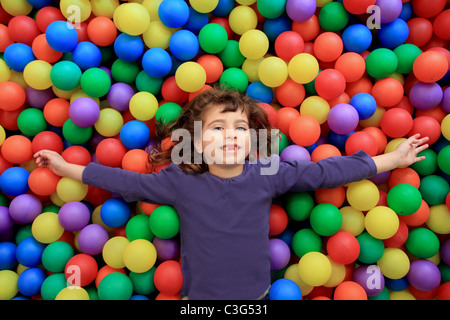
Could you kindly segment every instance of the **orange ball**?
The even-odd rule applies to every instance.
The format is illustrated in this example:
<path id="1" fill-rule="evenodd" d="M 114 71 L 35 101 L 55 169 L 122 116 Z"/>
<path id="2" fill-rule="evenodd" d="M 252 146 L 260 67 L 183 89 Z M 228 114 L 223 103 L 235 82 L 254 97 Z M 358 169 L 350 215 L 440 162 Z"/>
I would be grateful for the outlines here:
<path id="1" fill-rule="evenodd" d="M 375 156 L 378 150 L 378 146 L 377 142 L 373 136 L 366 132 L 360 131 L 352 134 L 346 141 L 345 146 L 346 154 L 351 155 L 359 151 L 359 150 L 363 150 L 371 156 Z"/>
<path id="2" fill-rule="evenodd" d="M 356 94 L 364 92 L 364 93 L 368 93 L 371 94 L 373 86 L 373 84 L 371 80 L 364 76 L 359 79 L 353 82 L 349 83 L 347 83 L 345 91 L 349 96 L 351 98 Z"/>
<path id="3" fill-rule="evenodd" d="M 87 34 L 90 40 L 95 44 L 99 46 L 108 46 L 112 44 L 115 40 L 117 36 L 117 29 L 113 21 L 106 17 L 99 16 L 92 19 L 89 23 L 87 27 Z"/>
<path id="4" fill-rule="evenodd" d="M 206 73 L 206 83 L 213 83 L 219 80 L 223 72 L 223 64 L 221 60 L 215 55 L 209 54 L 205 54 L 207 55 L 202 55 L 197 61 L 197 63 L 201 65 L 205 71 Z"/>
<path id="5" fill-rule="evenodd" d="M 343 42 L 341 38 L 336 33 L 330 32 L 324 32 L 317 37 L 314 42 L 314 52 L 317 59 L 326 62 L 331 62 L 337 60 L 342 53 L 343 49 Z"/>
<path id="6" fill-rule="evenodd" d="M 395 169 L 392 171 L 388 180 L 388 187 L 391 188 L 399 184 L 410 184 L 417 188 L 418 189 L 420 185 L 420 178 L 417 172 L 411 168 L 407 167 L 403 168 L 399 168 Z"/>
<path id="7" fill-rule="evenodd" d="M 292 121 L 289 127 L 289 135 L 293 142 L 300 146 L 304 147 L 313 145 L 319 139 L 321 131 L 320 125 L 314 117 L 306 115 L 301 115 Z"/>
<path id="8" fill-rule="evenodd" d="M 28 179 L 28 183 L 31 191 L 37 195 L 46 196 L 50 195 L 56 191 L 57 184 L 61 177 L 52 172 L 50 169 L 43 167 L 38 167 L 31 172 Z"/>
<path id="9" fill-rule="evenodd" d="M 404 88 L 402 84 L 398 80 L 391 78 L 386 78 L 377 81 L 374 85 L 372 89 L 372 94 L 376 101 L 379 106 L 386 107 L 390 107 L 394 106 L 399 103 L 400 103 L 404 95 Z"/>
<path id="10" fill-rule="evenodd" d="M 313 15 L 311 18 L 303 22 L 301 22 L 293 21 L 292 26 L 292 31 L 299 33 L 302 37 L 304 41 L 310 41 L 316 38 L 320 31 L 320 26 L 319 21 L 317 15 Z"/>
<path id="11" fill-rule="evenodd" d="M 292 80 L 292 79 L 288 79 L 276 89 L 276 97 L 278 101 L 282 106 L 287 107 L 296 107 L 300 105 L 303 101 L 305 97 L 305 90 L 303 85 Z"/>
<path id="12" fill-rule="evenodd" d="M 420 207 L 417 211 L 412 214 L 408 215 L 398 215 L 399 219 L 404 222 L 409 226 L 413 227 L 417 227 L 422 225 L 428 220 L 430 213 L 430 209 L 428 204 L 423 200 L 422 199 L 422 203 Z"/>
<path id="13" fill-rule="evenodd" d="M 32 147 L 32 143 L 27 137 L 20 135 L 13 135 L 7 138 L 6 138 L 1 147 L 1 152 L 4 158 L 8 161 L 14 164 L 20 164 L 25 162 L 31 159 L 33 155 Z"/>
<path id="14" fill-rule="evenodd" d="M 367 294 L 362 286 L 357 283 L 353 281 L 345 281 L 341 283 L 335 288 L 334 295 L 334 300 L 367 300 Z"/>
<path id="15" fill-rule="evenodd" d="M 150 216 L 153 211 L 158 207 L 160 206 L 159 204 L 155 204 L 144 202 L 140 202 L 141 208 L 144 214 Z"/>
<path id="16" fill-rule="evenodd" d="M 365 71 L 365 61 L 363 57 L 359 54 L 354 52 L 347 52 L 342 55 L 336 60 L 335 67 L 336 70 L 340 71 L 345 78 L 347 82 L 353 82 L 358 80 L 364 75 Z"/>
<path id="17" fill-rule="evenodd" d="M 60 98 L 56 98 L 48 101 L 44 107 L 43 111 L 44 117 L 49 124 L 58 127 L 62 127 L 66 121 L 69 117 L 69 110 L 70 104 L 67 100 Z"/>
<path id="18" fill-rule="evenodd" d="M 141 173 L 148 173 L 148 153 L 145 151 L 141 149 L 133 149 L 128 151 L 127 151 L 123 157 L 122 162 L 122 168 L 128 170 Z"/>
<path id="19" fill-rule="evenodd" d="M 288 137 L 289 137 L 289 130 L 291 122 L 295 119 L 300 116 L 300 114 L 298 110 L 294 108 L 284 107 L 280 108 L 277 112 L 277 128 L 284 134 Z"/>
<path id="20" fill-rule="evenodd" d="M 323 144 L 318 146 L 312 151 L 311 156 L 311 161 L 316 162 L 316 163 L 321 160 L 329 157 L 336 156 L 340 156 L 342 155 L 340 151 L 336 146 L 329 144 Z"/>
<path id="21" fill-rule="evenodd" d="M 32 50 L 34 54 L 38 60 L 42 60 L 50 63 L 54 63 L 56 62 L 62 57 L 63 53 L 57 51 L 50 47 L 50 46 L 47 41 L 46 36 L 45 34 L 39 34 L 34 40 L 32 44 Z"/>
<path id="22" fill-rule="evenodd" d="M 346 197 L 346 195 L 345 190 L 343 186 L 339 186 L 335 188 L 327 188 L 317 189 L 315 192 L 315 199 L 318 204 L 325 203 L 329 203 L 334 205 L 339 208 L 344 204 Z"/>
<path id="23" fill-rule="evenodd" d="M 438 81 L 444 77 L 448 70 L 448 63 L 446 57 L 442 53 L 435 51 L 426 51 L 418 56 L 415 60 L 413 64 L 413 72 L 416 78 L 420 81 L 427 83 L 432 83 Z"/>
<path id="24" fill-rule="evenodd" d="M 1 83 L 0 84 L 0 109 L 7 111 L 13 111 L 18 109 L 23 106 L 26 100 L 26 94 L 24 89 L 18 84 L 14 82 L 10 81 L 6 81 Z"/>
<path id="25" fill-rule="evenodd" d="M 428 144 L 432 144 L 436 142 L 440 138 L 441 134 L 441 126 L 439 122 L 434 118 L 430 116 L 421 116 L 413 119 L 413 125 L 411 130 L 408 134 L 409 138 L 410 137 L 419 132 L 421 137 L 428 137 L 429 139 Z"/>
<path id="26" fill-rule="evenodd" d="M 320 72 L 317 76 L 315 80 L 315 88 L 319 96 L 320 96 L 326 100 L 332 100 L 337 98 L 345 91 L 346 87 L 346 82 L 344 77 L 340 71 L 333 69 L 327 69 Z"/>
<path id="27" fill-rule="evenodd" d="M 10 45 L 14 43 L 14 40 L 9 33 L 9 31 L 8 27 L 2 24 L 0 24 L 0 52 L 4 52 L 6 48 Z"/>

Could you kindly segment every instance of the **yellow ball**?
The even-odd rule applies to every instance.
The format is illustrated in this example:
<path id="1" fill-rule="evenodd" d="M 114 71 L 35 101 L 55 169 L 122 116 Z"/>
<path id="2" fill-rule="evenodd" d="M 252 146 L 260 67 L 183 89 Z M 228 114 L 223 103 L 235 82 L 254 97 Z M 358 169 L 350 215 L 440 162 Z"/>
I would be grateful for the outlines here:
<path id="1" fill-rule="evenodd" d="M 430 206 L 430 215 L 427 221 L 426 220 L 426 225 L 434 232 L 440 234 L 450 234 L 450 212 L 445 204 L 439 204 L 441 205 Z"/>
<path id="2" fill-rule="evenodd" d="M 125 33 L 132 35 L 140 35 L 144 33 L 148 28 L 150 24 L 150 15 L 146 8 L 142 5 L 138 3 L 124 3 L 119 6 L 114 12 L 113 19 L 116 26 L 119 30 Z"/>
<path id="3" fill-rule="evenodd" d="M 445 116 L 441 123 L 441 131 L 443 135 L 446 139 L 450 141 L 450 114 L 449 114 Z"/>
<path id="4" fill-rule="evenodd" d="M 298 83 L 305 84 L 313 81 L 319 72 L 319 66 L 318 62 L 316 58 L 310 54 L 306 53 L 301 53 L 296 55 L 289 61 L 288 65 L 288 69 L 289 75 L 291 79 Z"/>
<path id="5" fill-rule="evenodd" d="M 151 22 L 148 29 L 142 35 L 144 43 L 150 48 L 158 47 L 159 48 L 165 49 L 169 48 L 169 44 L 171 36 L 172 36 L 176 29 L 170 28 L 164 25 L 161 21 L 157 20 Z"/>
<path id="6" fill-rule="evenodd" d="M 350 206 L 346 206 L 341 208 L 340 207 L 340 211 L 342 216 L 342 223 L 340 231 L 344 231 L 349 233 L 355 236 L 357 236 L 363 232 L 365 228 L 364 224 L 365 216 L 361 211 L 354 208 Z"/>
<path id="7" fill-rule="evenodd" d="M 202 13 L 208 13 L 212 11 L 217 7 L 219 0 L 191 0 L 189 1 L 192 8 L 196 11 Z"/>
<path id="8" fill-rule="evenodd" d="M 122 115 L 120 112 L 112 108 L 105 108 L 100 111 L 100 115 L 97 121 L 94 126 L 98 133 L 105 137 L 112 137 L 118 134 L 123 126 L 124 122 Z"/>
<path id="9" fill-rule="evenodd" d="M 156 261 L 157 253 L 155 248 L 153 244 L 149 241 L 142 239 L 138 239 L 129 243 L 125 249 L 123 253 L 123 258 L 125 265 L 130 271 L 138 273 L 142 273 L 147 271 L 151 269 L 154 265 Z"/>
<path id="10" fill-rule="evenodd" d="M 286 80 L 288 76 L 288 70 L 287 65 L 285 61 L 278 57 L 273 57 L 266 58 L 259 64 L 258 69 L 258 75 L 261 82 L 265 85 L 269 87 L 277 87 L 283 84 Z"/>
<path id="11" fill-rule="evenodd" d="M 31 4 L 26 0 L 1 0 L 0 3 L 3 9 L 9 14 L 14 16 L 27 15 L 31 12 L 33 8 Z"/>
<path id="12" fill-rule="evenodd" d="M 236 0 L 236 2 L 242 5 L 250 5 L 254 4 L 257 0 Z"/>
<path id="13" fill-rule="evenodd" d="M 375 207 L 379 200 L 380 196 L 379 191 L 376 185 L 372 182 L 368 180 L 364 180 L 356 182 L 350 183 L 347 189 L 346 194 L 348 203 L 354 208 L 361 211 L 366 211 L 371 209 Z"/>
<path id="14" fill-rule="evenodd" d="M 316 0 L 317 7 L 322 7 L 328 3 L 332 1 L 333 0 Z"/>
<path id="15" fill-rule="evenodd" d="M 321 97 L 317 96 L 310 96 L 304 100 L 300 106 L 300 115 L 308 115 L 313 117 L 317 120 L 319 124 L 324 124 L 327 120 L 328 114 L 330 110 L 330 105 L 326 100 Z"/>
<path id="16" fill-rule="evenodd" d="M 91 5 L 91 1 L 87 0 L 60 0 L 60 6 L 61 12 L 65 18 L 74 23 L 82 22 L 86 20 L 90 17 L 92 9 Z"/>
<path id="17" fill-rule="evenodd" d="M 124 251 L 130 242 L 127 238 L 120 236 L 115 236 L 117 237 L 110 238 L 105 244 L 102 251 L 102 255 L 104 260 L 106 264 L 114 268 L 121 268 L 125 267 L 123 256 Z"/>
<path id="18" fill-rule="evenodd" d="M 3 127 L 0 124 L 0 146 L 1 146 L 6 138 L 6 133 Z"/>
<path id="19" fill-rule="evenodd" d="M 246 59 L 245 59 L 241 67 L 242 70 L 244 71 L 248 78 L 249 82 L 252 82 L 259 81 L 258 69 L 259 65 L 264 59 L 263 57 L 256 60 Z"/>
<path id="20" fill-rule="evenodd" d="M 151 22 L 158 21 L 159 19 L 158 11 L 159 7 L 159 6 L 163 0 L 143 0 L 142 3 L 142 5 L 146 8 L 150 15 L 150 20 Z"/>
<path id="21" fill-rule="evenodd" d="M 80 201 L 84 199 L 87 194 L 88 190 L 88 186 L 79 181 L 74 180 L 66 177 L 62 177 L 57 184 L 57 188 L 56 192 L 61 200 L 65 202 L 76 201 Z"/>
<path id="22" fill-rule="evenodd" d="M 239 49 L 243 56 L 249 59 L 256 60 L 262 58 L 267 52 L 269 48 L 269 42 L 268 38 L 265 33 L 261 31 L 256 29 L 246 31 L 240 38 L 239 41 Z"/>
<path id="23" fill-rule="evenodd" d="M 237 34 L 242 35 L 249 30 L 256 29 L 258 20 L 257 15 L 254 10 L 250 7 L 244 5 L 240 5 L 235 7 L 229 14 L 229 24 L 232 31 Z"/>
<path id="24" fill-rule="evenodd" d="M 129 105 L 129 109 L 131 113 L 137 120 L 146 121 L 152 119 L 155 115 L 158 108 L 158 101 L 154 95 L 146 91 L 142 91 L 135 94 L 130 100 Z"/>
<path id="25" fill-rule="evenodd" d="M 391 208 L 384 206 L 377 206 L 369 211 L 366 215 L 364 222 L 367 232 L 375 238 L 383 240 L 391 237 L 398 231 L 399 225 L 399 219 L 397 215 Z"/>
<path id="26" fill-rule="evenodd" d="M 367 127 L 379 127 L 380 125 L 381 119 L 384 114 L 386 111 L 386 109 L 382 107 L 377 106 L 375 111 L 373 115 L 367 119 L 363 120 L 360 120 L 359 123 L 362 127 L 366 128 Z"/>
<path id="27" fill-rule="evenodd" d="M 74 286 L 70 286 L 64 288 L 56 295 L 55 300 L 90 300 L 88 292 L 83 288 L 82 287 Z"/>
<path id="28" fill-rule="evenodd" d="M 388 153 L 394 151 L 400 143 L 406 140 L 406 138 L 396 138 L 398 139 L 394 139 L 388 142 L 385 148 L 385 153 Z"/>
<path id="29" fill-rule="evenodd" d="M 307 284 L 313 286 L 320 286 L 325 284 L 329 280 L 331 276 L 332 268 L 330 261 L 325 255 L 319 252 L 309 252 L 302 256 L 298 264 L 298 271 L 301 279 Z"/>
<path id="30" fill-rule="evenodd" d="M 294 281 L 299 287 L 303 296 L 307 295 L 308 294 L 313 290 L 314 286 L 309 285 L 304 282 L 300 277 L 298 270 L 298 264 L 291 264 L 286 270 L 284 276 L 284 278 Z"/>
<path id="31" fill-rule="evenodd" d="M 390 300 L 417 300 L 413 294 L 407 289 L 405 289 L 401 291 L 390 291 Z"/>
<path id="32" fill-rule="evenodd" d="M 119 1 L 117 0 L 97 0 L 95 1 L 91 1 L 92 13 L 96 16 L 103 16 L 108 18 L 112 20 L 114 12 L 116 10 L 119 5 Z"/>
<path id="33" fill-rule="evenodd" d="M 50 73 L 52 68 L 51 64 L 45 61 L 41 60 L 34 60 L 26 65 L 23 72 L 24 79 L 27 84 L 31 87 L 38 90 L 44 90 L 50 88 L 52 84 L 50 77 Z"/>
<path id="34" fill-rule="evenodd" d="M 204 69 L 201 65 L 196 62 L 190 61 L 181 64 L 177 69 L 175 73 L 175 80 L 180 89 L 187 92 L 195 92 L 201 89 L 205 85 L 206 81 L 206 73 Z"/>
<path id="35" fill-rule="evenodd" d="M 346 275 L 346 270 L 345 265 L 337 263 L 334 261 L 328 256 L 327 257 L 330 262 L 332 271 L 329 280 L 325 283 L 324 284 L 325 287 L 335 287 L 342 282 L 343 282 Z"/>
<path id="36" fill-rule="evenodd" d="M 3 59 L 0 59 L 0 82 L 3 82 L 8 81 L 11 75 L 11 71 L 10 69 L 4 61 Z"/>
<path id="37" fill-rule="evenodd" d="M 32 224 L 32 233 L 34 238 L 38 241 L 42 243 L 48 244 L 56 241 L 62 236 L 64 232 L 64 228 L 60 224 L 58 218 L 58 214 L 51 212 L 44 212 L 36 217 Z"/>
<path id="38" fill-rule="evenodd" d="M 398 248 L 386 248 L 383 255 L 380 260 L 378 260 L 377 264 L 380 269 L 381 273 L 385 276 L 391 279 L 399 279 L 403 277 L 408 273 L 410 266 L 410 260 L 405 252 Z"/>
<path id="39" fill-rule="evenodd" d="M 0 300 L 10 300 L 15 297 L 18 292 L 17 284 L 18 278 L 19 277 L 17 273 L 13 271 L 9 270 L 1 270 L 0 273 Z"/>

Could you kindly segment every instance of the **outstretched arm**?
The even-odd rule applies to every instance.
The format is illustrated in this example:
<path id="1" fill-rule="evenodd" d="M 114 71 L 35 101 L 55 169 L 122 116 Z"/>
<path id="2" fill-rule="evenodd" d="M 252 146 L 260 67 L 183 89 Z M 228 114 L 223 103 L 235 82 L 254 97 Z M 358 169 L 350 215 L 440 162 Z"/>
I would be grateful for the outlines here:
<path id="1" fill-rule="evenodd" d="M 36 164 L 40 167 L 47 167 L 56 174 L 60 176 L 67 177 L 78 181 L 82 181 L 82 174 L 85 168 L 85 166 L 70 163 L 64 160 L 64 158 L 58 153 L 54 151 L 48 150 L 42 150 L 34 154 L 34 158 L 36 159 Z"/>

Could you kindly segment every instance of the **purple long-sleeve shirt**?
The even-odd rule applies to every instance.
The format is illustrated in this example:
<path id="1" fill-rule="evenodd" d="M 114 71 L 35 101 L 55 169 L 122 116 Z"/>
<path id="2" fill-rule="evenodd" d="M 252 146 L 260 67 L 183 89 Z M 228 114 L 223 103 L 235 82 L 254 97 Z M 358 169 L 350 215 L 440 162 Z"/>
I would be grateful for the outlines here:
<path id="1" fill-rule="evenodd" d="M 207 172 L 202 174 L 190 174 L 181 170 L 179 166 L 172 164 L 158 173 L 144 174 L 90 163 L 83 172 L 83 182 L 121 195 L 125 201 L 131 202 L 140 200 L 173 206 L 180 216 L 181 262 L 184 282 L 181 296 L 187 296 L 191 299 L 256 299 L 262 295 L 270 285 L 269 225 L 268 221 L 272 199 L 289 191 L 310 191 L 320 188 L 330 188 L 371 177 L 377 173 L 376 165 L 370 156 L 362 151 L 351 156 L 327 158 L 316 163 L 307 161 L 290 161 L 280 162 L 277 155 L 271 156 L 270 160 L 279 162 L 278 173 L 271 175 L 261 175 L 261 168 L 270 166 L 259 161 L 253 164 L 246 162 L 242 173 L 237 177 L 222 179 Z"/>

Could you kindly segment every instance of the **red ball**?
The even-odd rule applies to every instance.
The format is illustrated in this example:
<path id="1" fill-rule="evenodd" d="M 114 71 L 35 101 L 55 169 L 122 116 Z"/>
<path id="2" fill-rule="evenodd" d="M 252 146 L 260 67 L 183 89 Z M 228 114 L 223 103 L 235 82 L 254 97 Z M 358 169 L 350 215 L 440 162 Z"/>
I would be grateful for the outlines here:
<path id="1" fill-rule="evenodd" d="M 284 134 L 288 137 L 289 137 L 289 130 L 291 122 L 295 119 L 300 116 L 300 114 L 298 110 L 294 108 L 284 107 L 280 108 L 277 112 L 277 128 Z"/>
<path id="2" fill-rule="evenodd" d="M 402 168 L 398 168 L 393 170 L 390 175 L 388 179 L 388 187 L 391 188 L 399 184 L 410 184 L 417 188 L 419 188 L 420 184 L 420 178 L 417 172 L 413 169 L 409 167 L 406 167 Z"/>
<path id="3" fill-rule="evenodd" d="M 372 89 L 372 94 L 376 101 L 379 106 L 386 107 L 392 107 L 401 102 L 404 95 L 404 88 L 402 84 L 398 80 L 391 78 L 386 78 L 377 81 L 374 85 Z"/>
<path id="4" fill-rule="evenodd" d="M 292 121 L 289 127 L 289 135 L 293 142 L 300 146 L 304 147 L 313 145 L 319 139 L 321 132 L 321 128 L 319 122 L 314 117 L 306 115 L 301 115 Z"/>
<path id="5" fill-rule="evenodd" d="M 109 274 L 115 272 L 119 272 L 125 274 L 126 274 L 125 270 L 122 268 L 114 268 L 108 265 L 106 265 L 99 269 L 95 279 L 95 284 L 98 289 L 98 287 L 102 279 Z"/>
<path id="6" fill-rule="evenodd" d="M 32 141 L 32 149 L 33 153 L 35 153 L 41 150 L 46 149 L 54 151 L 60 154 L 63 150 L 63 142 L 60 136 L 54 132 L 50 131 L 42 131 L 35 136 Z"/>
<path id="7" fill-rule="evenodd" d="M 10 36 L 12 37 L 15 42 L 23 43 L 31 46 L 34 40 L 40 33 L 40 31 L 35 20 L 29 16 L 25 16 L 21 15 L 22 16 L 16 16 L 11 19 L 8 24 L 9 32 Z"/>
<path id="8" fill-rule="evenodd" d="M 161 94 L 163 98 L 166 102 L 174 102 L 178 104 L 183 104 L 188 100 L 189 94 L 189 93 L 182 90 L 177 84 L 175 78 L 175 76 L 171 76 L 164 81 L 161 87 Z"/>
<path id="9" fill-rule="evenodd" d="M 382 115 L 380 122 L 380 127 L 384 134 L 392 138 L 399 138 L 404 136 L 408 134 L 411 130 L 413 126 L 413 119 L 410 113 L 404 109 L 400 108 L 391 108 Z"/>
<path id="10" fill-rule="evenodd" d="M 346 141 L 345 146 L 346 154 L 351 155 L 359 151 L 359 150 L 363 150 L 371 156 L 375 156 L 378 150 L 378 146 L 377 142 L 373 136 L 366 132 L 360 131 L 352 134 Z"/>
<path id="11" fill-rule="evenodd" d="M 292 22 L 292 31 L 299 33 L 302 37 L 304 41 L 310 41 L 316 38 L 320 31 L 320 26 L 319 21 L 317 15 L 313 15 L 311 18 L 303 22 L 299 22 L 295 21 Z"/>
<path id="12" fill-rule="evenodd" d="M 377 154 L 380 154 L 384 153 L 385 148 L 387 144 L 387 138 L 386 136 L 380 128 L 376 127 L 367 127 L 360 131 L 362 131 L 368 133 L 374 137 L 377 143 Z"/>
<path id="13" fill-rule="evenodd" d="M 437 16 L 444 8 L 448 1 L 444 0 L 413 0 L 412 2 L 411 0 L 412 7 L 415 14 L 420 17 L 427 18 L 431 18 Z"/>
<path id="14" fill-rule="evenodd" d="M 433 32 L 433 27 L 432 23 L 428 19 L 420 17 L 411 18 L 407 23 L 409 31 L 409 35 L 405 43 L 410 43 L 420 47 L 426 44 L 432 38 Z"/>
<path id="15" fill-rule="evenodd" d="M 55 21 L 60 20 L 64 21 L 66 19 L 63 15 L 60 9 L 55 7 L 49 6 L 45 7 L 44 7 L 37 12 L 36 17 L 36 22 L 38 27 L 42 33 L 45 33 L 46 29 L 47 29 L 48 25 Z"/>
<path id="16" fill-rule="evenodd" d="M 399 220 L 399 227 L 396 233 L 391 237 L 383 240 L 385 247 L 398 248 L 400 248 L 406 241 L 408 237 L 409 231 L 408 227 L 406 223 L 400 219 Z"/>
<path id="17" fill-rule="evenodd" d="M 329 144 L 323 144 L 318 146 L 312 151 L 311 156 L 311 161 L 316 162 L 316 163 L 321 160 L 327 158 L 334 156 L 342 156 L 341 152 L 340 151 L 336 146 Z"/>
<path id="18" fill-rule="evenodd" d="M 206 83 L 213 83 L 219 80 L 223 72 L 223 64 L 221 60 L 215 55 L 209 54 L 205 54 L 198 58 L 197 63 L 201 65 L 205 71 L 206 73 Z"/>
<path id="19" fill-rule="evenodd" d="M 120 140 L 113 138 L 106 138 L 99 143 L 96 148 L 96 152 L 97 159 L 99 163 L 107 166 L 116 167 L 120 167 L 122 163 L 122 160 L 126 152 L 126 149 L 120 141 Z"/>
<path id="20" fill-rule="evenodd" d="M 438 295 L 437 293 L 438 299 L 439 300 L 450 300 L 450 282 L 445 282 L 439 286 Z"/>
<path id="21" fill-rule="evenodd" d="M 317 76 L 315 82 L 315 88 L 319 96 L 320 96 L 326 100 L 332 100 L 337 98 L 345 91 L 346 85 L 345 77 L 342 74 L 342 73 L 334 69 L 327 69 L 320 72 Z"/>
<path id="22" fill-rule="evenodd" d="M 351 281 L 345 281 L 341 283 L 335 288 L 334 295 L 334 300 L 366 300 L 368 299 L 367 294 L 363 287 L 359 284 L 357 282 Z"/>
<path id="23" fill-rule="evenodd" d="M 62 156 L 66 161 L 70 163 L 77 164 L 85 166 L 91 162 L 91 156 L 88 150 L 82 146 L 78 146 L 74 145 L 67 148 L 62 152 Z"/>
<path id="24" fill-rule="evenodd" d="M 409 138 L 419 132 L 421 137 L 429 137 L 428 144 L 432 144 L 436 142 L 439 138 L 441 134 L 441 129 L 440 124 L 435 118 L 428 116 L 421 116 L 414 119 L 412 128 L 408 134 Z"/>
<path id="25" fill-rule="evenodd" d="M 450 193 L 448 193 L 446 197 L 446 205 L 450 211 Z"/>
<path id="26" fill-rule="evenodd" d="M 163 262 L 156 268 L 154 276 L 154 283 L 157 290 L 164 294 L 173 295 L 177 293 L 181 290 L 183 283 L 183 277 L 180 264 L 179 262 L 172 260 L 168 260 Z"/>
<path id="27" fill-rule="evenodd" d="M 69 259 L 65 267 L 65 275 L 67 280 L 70 285 L 80 286 L 83 287 L 89 285 L 96 278 L 98 270 L 98 266 L 96 261 L 91 255 L 81 253 L 76 255 Z"/>
<path id="28" fill-rule="evenodd" d="M 420 81 L 427 83 L 433 83 L 443 78 L 447 72 L 449 67 L 446 56 L 439 52 L 435 51 L 426 51 L 418 56 L 415 60 L 413 64 L 413 72 L 415 77 Z M 448 17 L 450 20 L 450 13 Z"/>
<path id="29" fill-rule="evenodd" d="M 331 259 L 337 263 L 342 264 L 349 264 L 354 262 L 358 257 L 360 252 L 360 248 L 359 243 L 355 236 L 348 232 L 340 231 L 335 234 L 329 237 L 328 241 L 326 246 L 328 254 Z"/>
<path id="30" fill-rule="evenodd" d="M 369 7 L 375 4 L 376 0 L 344 0 L 343 3 L 344 6 L 347 11 L 355 15 L 360 15 L 366 13 Z"/>
<path id="31" fill-rule="evenodd" d="M 32 44 L 32 50 L 37 59 L 46 61 L 50 63 L 54 63 L 56 62 L 62 57 L 63 53 L 57 51 L 50 47 L 50 46 L 47 41 L 46 36 L 45 34 L 39 34 L 34 40 Z"/>
<path id="32" fill-rule="evenodd" d="M 315 192 L 315 199 L 317 203 L 329 203 L 334 205 L 339 208 L 344 204 L 346 197 L 346 195 L 345 190 L 343 186 L 339 186 L 334 188 L 329 188 L 317 189 Z"/>
<path id="33" fill-rule="evenodd" d="M 450 40 L 450 9 L 447 9 L 439 14 L 435 19 L 433 22 L 433 29 L 436 36 L 443 40 Z"/>
<path id="34" fill-rule="evenodd" d="M 269 104 L 262 102 L 258 102 L 257 105 L 261 107 L 265 112 L 268 118 L 268 120 L 271 126 L 276 127 L 277 123 L 277 113 L 273 107 Z"/>
<path id="35" fill-rule="evenodd" d="M 335 69 L 342 73 L 346 80 L 346 82 L 353 82 L 358 80 L 364 75 L 366 66 L 364 58 L 360 54 L 353 52 L 347 52 L 340 56 L 336 61 L 335 65 Z"/>
<path id="36" fill-rule="evenodd" d="M 48 123 L 54 126 L 58 127 L 62 127 L 69 118 L 69 112 L 70 104 L 67 100 L 60 98 L 55 98 L 48 101 L 44 107 L 43 111 L 44 117 Z"/>
<path id="37" fill-rule="evenodd" d="M 149 156 L 147 152 L 141 149 L 133 149 L 126 152 L 122 160 L 122 167 L 123 169 L 141 173 L 148 173 L 149 171 L 149 161 L 148 156 Z"/>
<path id="38" fill-rule="evenodd" d="M 304 46 L 304 41 L 302 37 L 298 32 L 292 31 L 285 31 L 278 36 L 275 41 L 275 51 L 278 57 L 286 61 L 289 61 L 296 55 L 303 52 Z"/>
<path id="39" fill-rule="evenodd" d="M 14 39 L 10 36 L 9 32 L 8 27 L 2 24 L 0 24 L 0 52 L 4 52 L 6 48 L 10 45 L 14 43 Z"/>
<path id="40" fill-rule="evenodd" d="M 6 81 L 1 83 L 0 84 L 0 109 L 7 111 L 13 111 L 18 109 L 23 106 L 26 100 L 26 94 L 24 89 L 18 84 L 14 82 L 10 81 Z"/>
<path id="41" fill-rule="evenodd" d="M 108 46 L 112 44 L 115 40 L 117 36 L 117 29 L 113 21 L 106 17 L 99 16 L 94 18 L 88 23 L 87 30 L 87 34 L 90 40 L 95 44 L 99 46 Z"/>
<path id="42" fill-rule="evenodd" d="M 28 183 L 31 191 L 37 195 L 44 196 L 48 196 L 55 192 L 56 192 L 57 183 L 58 183 L 61 177 L 52 172 L 50 169 L 43 167 L 39 167 L 31 171 L 28 179 Z"/>
<path id="43" fill-rule="evenodd" d="M 276 96 L 277 100 L 282 106 L 287 107 L 296 107 L 300 105 L 303 101 L 305 97 L 305 90 L 303 85 L 294 81 L 291 79 L 287 79 L 283 84 L 276 88 Z"/>
<path id="44" fill-rule="evenodd" d="M 278 205 L 272 204 L 271 207 L 269 215 L 269 236 L 275 236 L 281 234 L 286 229 L 288 222 L 288 217 L 285 211 L 282 207 Z"/>
<path id="45" fill-rule="evenodd" d="M 32 143 L 27 137 L 20 135 L 13 135 L 6 138 L 1 147 L 1 152 L 4 158 L 8 161 L 14 164 L 20 164 L 25 162 L 31 159 L 33 155 L 32 147 Z"/>
<path id="46" fill-rule="evenodd" d="M 343 49 L 343 42 L 341 38 L 335 33 L 331 32 L 324 32 L 319 35 L 314 42 L 314 54 L 318 60 L 325 62 L 330 62 L 334 61 L 338 59 L 342 53 Z"/>

